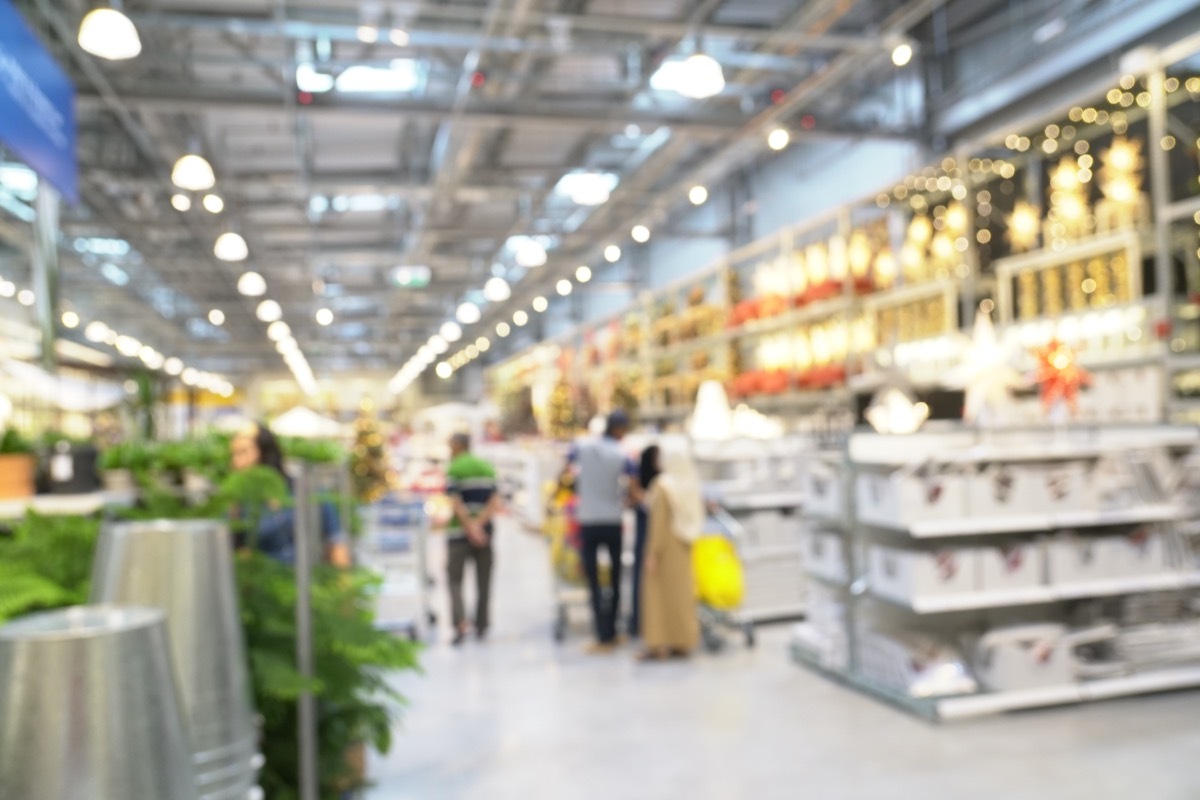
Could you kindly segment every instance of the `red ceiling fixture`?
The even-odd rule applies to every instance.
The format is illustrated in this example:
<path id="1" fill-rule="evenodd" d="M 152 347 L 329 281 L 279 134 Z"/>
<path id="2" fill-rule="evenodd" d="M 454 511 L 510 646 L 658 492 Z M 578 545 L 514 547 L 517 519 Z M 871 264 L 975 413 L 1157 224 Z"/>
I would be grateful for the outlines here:
<path id="1" fill-rule="evenodd" d="M 314 98 L 313 93 L 302 91 L 297 93 L 297 100 L 300 105 L 307 106 L 312 105 Z"/>
<path id="2" fill-rule="evenodd" d="M 803 115 L 800 121 L 802 129 L 811 130 L 816 126 L 816 118 L 812 115 Z"/>
<path id="3" fill-rule="evenodd" d="M 772 105 L 777 105 L 783 102 L 787 94 L 785 90 L 781 88 L 776 88 L 771 90 L 769 97 Z"/>
<path id="4" fill-rule="evenodd" d="M 479 89 L 485 85 L 487 81 L 487 76 L 485 72 L 477 70 L 472 73 L 470 80 L 472 88 Z"/>

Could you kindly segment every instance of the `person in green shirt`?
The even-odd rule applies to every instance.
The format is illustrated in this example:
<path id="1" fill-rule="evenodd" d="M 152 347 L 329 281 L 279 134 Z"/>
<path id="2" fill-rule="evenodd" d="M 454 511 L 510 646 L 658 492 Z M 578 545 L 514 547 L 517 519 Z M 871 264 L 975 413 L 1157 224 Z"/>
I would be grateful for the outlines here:
<path id="1" fill-rule="evenodd" d="M 485 639 L 489 624 L 489 599 L 491 574 L 494 561 L 492 545 L 494 519 L 500 510 L 501 501 L 497 488 L 495 469 L 490 463 L 470 453 L 470 437 L 460 432 L 452 437 L 450 442 L 451 460 L 447 472 L 447 493 L 452 505 L 453 513 L 448 532 L 448 573 L 455 646 L 462 645 L 468 629 L 464 607 L 462 586 L 467 562 L 474 561 L 477 592 L 474 625 L 479 640 Z"/>

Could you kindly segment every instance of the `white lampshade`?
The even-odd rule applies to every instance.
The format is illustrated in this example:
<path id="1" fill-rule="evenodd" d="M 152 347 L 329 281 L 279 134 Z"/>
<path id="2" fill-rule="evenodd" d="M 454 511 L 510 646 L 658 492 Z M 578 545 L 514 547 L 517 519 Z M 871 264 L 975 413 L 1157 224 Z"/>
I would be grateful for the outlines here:
<path id="1" fill-rule="evenodd" d="M 250 271 L 243 274 L 238 281 L 237 288 L 240 294 L 249 297 L 258 297 L 264 295 L 267 288 L 265 280 L 259 273 Z"/>
<path id="2" fill-rule="evenodd" d="M 256 316 L 260 321 L 270 323 L 281 319 L 282 315 L 282 310 L 279 304 L 275 300 L 268 299 L 259 303 L 256 312 Z"/>
<path id="3" fill-rule="evenodd" d="M 725 389 L 719 381 L 706 381 L 699 386 L 695 408 L 690 425 L 690 431 L 693 438 L 699 440 L 727 440 L 733 436 L 733 416 Z"/>
<path id="4" fill-rule="evenodd" d="M 237 262 L 245 260 L 248 256 L 248 247 L 246 242 L 240 234 L 232 232 L 227 232 L 218 237 L 214 245 L 214 255 L 221 260 L 231 262 Z"/>
<path id="5" fill-rule="evenodd" d="M 485 297 L 489 302 L 496 303 L 504 302 L 511 297 L 511 287 L 505 279 L 497 276 L 489 279 L 485 284 L 483 291 Z"/>
<path id="6" fill-rule="evenodd" d="M 133 58 L 140 54 L 142 47 L 136 27 L 128 17 L 120 11 L 110 8 L 99 8 L 88 13 L 82 21 L 78 34 L 78 43 L 83 50 L 95 56 L 109 60 L 125 60 Z"/>
<path id="7" fill-rule="evenodd" d="M 193 154 L 188 154 L 177 160 L 172 171 L 172 182 L 177 186 L 183 189 L 196 192 L 210 190 L 215 184 L 215 176 L 211 164 L 201 156 Z"/>
<path id="8" fill-rule="evenodd" d="M 468 301 L 460 304 L 456 311 L 456 318 L 458 322 L 464 325 L 471 325 L 477 323 L 481 318 L 481 312 L 479 307 L 474 303 Z"/>

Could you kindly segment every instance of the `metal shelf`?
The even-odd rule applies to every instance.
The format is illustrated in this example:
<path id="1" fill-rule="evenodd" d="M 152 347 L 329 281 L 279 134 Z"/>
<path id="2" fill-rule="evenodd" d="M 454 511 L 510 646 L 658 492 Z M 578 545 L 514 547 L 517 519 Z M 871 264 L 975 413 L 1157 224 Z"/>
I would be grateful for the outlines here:
<path id="1" fill-rule="evenodd" d="M 805 499 L 803 495 L 795 492 L 783 491 L 777 492 L 738 496 L 737 495 L 722 497 L 720 501 L 722 506 L 731 511 L 775 509 L 780 508 L 799 508 L 804 505 Z"/>
<path id="2" fill-rule="evenodd" d="M 1107 511 L 1076 511 L 1042 514 L 1028 514 L 997 517 L 931 519 L 915 521 L 906 526 L 898 526 L 875 520 L 861 519 L 862 524 L 874 529 L 906 533 L 917 539 L 946 538 L 960 536 L 974 536 L 1029 532 L 1067 528 L 1095 527 L 1145 522 L 1161 522 L 1179 519 L 1183 510 L 1173 504 L 1143 506 Z"/>
<path id="3" fill-rule="evenodd" d="M 25 499 L 0 501 L 0 519 L 7 520 L 20 519 L 29 511 L 45 516 L 71 515 L 76 516 L 87 516 L 97 513 L 110 506 L 127 506 L 132 504 L 135 499 L 133 493 L 101 491 L 87 494 L 69 495 L 38 495 Z"/>
<path id="4" fill-rule="evenodd" d="M 872 597 L 904 608 L 918 614 L 934 614 L 1043 604 L 1087 598 L 1174 590 L 1200 587 L 1200 573 L 1178 573 L 1121 578 L 1080 584 L 1067 584 L 1056 586 L 1029 587 L 1007 590 L 986 590 L 964 594 L 925 597 L 914 600 L 897 598 L 872 591 Z"/>

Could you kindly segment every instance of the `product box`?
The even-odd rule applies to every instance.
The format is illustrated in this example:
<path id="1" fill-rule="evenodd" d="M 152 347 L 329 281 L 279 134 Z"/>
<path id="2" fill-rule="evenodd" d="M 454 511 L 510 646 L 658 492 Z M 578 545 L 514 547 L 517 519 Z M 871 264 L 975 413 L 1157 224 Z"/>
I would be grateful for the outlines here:
<path id="1" fill-rule="evenodd" d="M 847 570 L 846 555 L 842 536 L 836 533 L 812 528 L 803 534 L 804 558 L 805 568 L 810 574 L 831 582 L 845 583 L 847 579 Z"/>
<path id="2" fill-rule="evenodd" d="M 1060 587 L 1108 580 L 1117 576 L 1111 558 L 1112 548 L 1106 541 L 1106 537 L 1094 536 L 1081 536 L 1072 532 L 1062 532 L 1045 542 L 1048 580 L 1051 585 Z"/>
<path id="3" fill-rule="evenodd" d="M 977 549 L 967 548 L 932 550 L 912 550 L 873 545 L 868 550 L 868 574 L 872 593 L 906 604 L 930 597 L 973 593 L 979 589 L 979 562 Z"/>
<path id="4" fill-rule="evenodd" d="M 842 476 L 839 470 L 833 466 L 820 461 L 812 461 L 805 467 L 803 480 L 805 503 L 805 513 L 810 516 L 825 519 L 836 520 L 844 517 L 844 493 Z"/>
<path id="5" fill-rule="evenodd" d="M 927 464 L 914 468 L 907 467 L 889 471 L 863 471 L 856 478 L 855 488 L 856 510 L 859 520 L 867 524 L 890 528 L 905 528 L 921 520 L 961 518 L 966 514 L 966 499 L 967 481 L 964 472 L 957 467 Z"/>
<path id="6" fill-rule="evenodd" d="M 1108 563 L 1113 577 L 1133 577 L 1159 575 L 1169 570 L 1170 566 L 1168 558 L 1167 536 L 1163 530 L 1156 526 L 1142 526 L 1135 529 L 1125 536 L 1106 537 L 1104 541 Z"/>
<path id="7" fill-rule="evenodd" d="M 992 591 L 1031 588 L 1035 588 L 1045 584 L 1045 565 L 1044 546 L 1040 543 L 1023 542 L 978 548 L 981 590 Z"/>
<path id="8" fill-rule="evenodd" d="M 990 464 L 977 468 L 972 476 L 968 493 L 968 510 L 972 517 L 988 516 L 1003 517 L 1031 514 L 1050 514 L 1096 510 L 1097 498 L 1086 462 L 1061 462 L 1048 464 Z"/>

